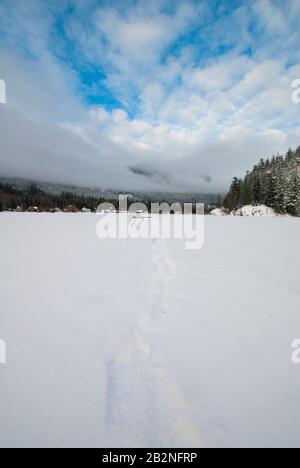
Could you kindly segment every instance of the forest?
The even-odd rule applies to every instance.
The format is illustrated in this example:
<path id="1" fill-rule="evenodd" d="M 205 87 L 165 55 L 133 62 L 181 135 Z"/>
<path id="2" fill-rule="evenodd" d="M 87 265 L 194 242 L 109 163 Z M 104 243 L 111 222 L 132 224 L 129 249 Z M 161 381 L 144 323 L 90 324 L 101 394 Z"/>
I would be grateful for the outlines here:
<path id="1" fill-rule="evenodd" d="M 275 155 L 270 159 L 261 159 L 259 164 L 255 165 L 252 171 L 248 171 L 243 179 L 235 177 L 232 182 L 230 189 L 224 201 L 224 206 L 230 211 L 246 205 L 259 205 L 263 204 L 272 208 L 278 213 L 284 214 L 286 213 L 296 216 L 300 216 L 300 147 L 294 151 L 290 148 L 286 155 Z"/>
<path id="2" fill-rule="evenodd" d="M 72 205 L 78 209 L 87 208 L 95 211 L 98 205 L 105 200 L 93 197 L 85 197 L 69 192 L 64 192 L 58 195 L 54 195 L 43 191 L 36 184 L 31 184 L 25 189 L 19 189 L 7 184 L 0 184 L 0 211 L 8 210 L 15 211 L 20 206 L 24 211 L 28 210 L 31 206 L 37 207 L 39 211 L 49 211 L 56 208 L 63 210 L 68 206 Z"/>

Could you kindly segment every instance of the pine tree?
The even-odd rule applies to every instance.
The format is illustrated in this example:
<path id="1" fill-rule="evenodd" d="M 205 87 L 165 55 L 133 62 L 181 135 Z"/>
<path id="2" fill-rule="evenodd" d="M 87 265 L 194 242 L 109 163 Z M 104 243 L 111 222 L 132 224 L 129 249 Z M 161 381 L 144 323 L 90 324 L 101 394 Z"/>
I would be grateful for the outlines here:
<path id="1" fill-rule="evenodd" d="M 255 205 L 260 204 L 261 200 L 261 187 L 260 180 L 258 174 L 255 175 L 253 186 L 253 201 Z"/>
<path id="2" fill-rule="evenodd" d="M 298 215 L 296 214 L 300 212 L 300 180 L 295 174 L 291 179 L 287 195 L 286 210 L 289 213 L 293 215 Z"/>
<path id="3" fill-rule="evenodd" d="M 250 185 L 249 175 L 247 175 L 244 181 L 242 189 L 242 205 L 251 205 L 253 197 L 252 196 L 251 183 Z"/>
<path id="4" fill-rule="evenodd" d="M 229 191 L 225 199 L 225 207 L 231 210 L 242 205 L 254 204 L 256 205 L 263 204 L 273 208 L 280 213 L 289 213 L 295 215 L 300 216 L 300 145 L 296 151 L 288 150 L 285 157 L 278 154 L 265 161 L 261 159 L 258 165 L 254 166 L 252 172 L 248 172 L 243 180 L 234 178 Z"/>

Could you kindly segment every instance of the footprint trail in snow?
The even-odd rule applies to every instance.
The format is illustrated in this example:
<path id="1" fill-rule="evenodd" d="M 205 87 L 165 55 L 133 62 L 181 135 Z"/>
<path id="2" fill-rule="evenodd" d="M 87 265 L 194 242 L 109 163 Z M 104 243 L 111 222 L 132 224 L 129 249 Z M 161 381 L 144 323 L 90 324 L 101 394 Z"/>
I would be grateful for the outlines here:
<path id="1" fill-rule="evenodd" d="M 106 410 L 107 438 L 106 445 L 110 447 L 116 446 L 121 447 L 205 447 L 206 443 L 193 419 L 193 408 L 186 398 L 174 376 L 159 363 L 159 341 L 163 332 L 163 327 L 167 320 L 172 320 L 171 300 L 174 295 L 177 269 L 172 257 L 166 240 L 153 240 L 151 244 L 153 263 L 153 269 L 145 295 L 141 300 L 139 318 L 134 329 L 120 342 L 117 349 L 107 364 Z"/>

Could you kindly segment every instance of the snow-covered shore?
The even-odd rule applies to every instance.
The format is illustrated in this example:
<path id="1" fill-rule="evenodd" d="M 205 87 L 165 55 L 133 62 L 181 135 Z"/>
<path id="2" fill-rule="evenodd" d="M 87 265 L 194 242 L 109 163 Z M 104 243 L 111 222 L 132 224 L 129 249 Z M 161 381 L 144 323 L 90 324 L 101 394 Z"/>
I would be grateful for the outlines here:
<path id="1" fill-rule="evenodd" d="M 251 205 L 247 205 L 240 208 L 234 210 L 230 213 L 229 211 L 224 208 L 217 208 L 211 211 L 209 215 L 216 216 L 226 216 L 231 215 L 235 216 L 258 217 L 277 217 L 278 215 L 274 209 L 269 207 L 265 205 L 256 205 L 258 206 Z"/>
<path id="2" fill-rule="evenodd" d="M 197 251 L 184 250 L 184 241 L 152 240 L 99 240 L 96 236 L 96 215 L 63 215 L 0 213 L 0 336 L 7 344 L 7 365 L 0 365 L 0 447 L 263 447 L 300 447 L 299 423 L 300 417 L 300 367 L 291 363 L 291 342 L 300 336 L 299 294 L 300 252 L 298 218 L 277 218 L 205 217 L 206 237 L 204 249 Z"/>
<path id="3" fill-rule="evenodd" d="M 232 214 L 235 216 L 248 216 L 270 217 L 274 217 L 278 216 L 278 215 L 274 209 L 264 205 L 253 206 L 251 205 L 247 205 L 235 210 Z"/>

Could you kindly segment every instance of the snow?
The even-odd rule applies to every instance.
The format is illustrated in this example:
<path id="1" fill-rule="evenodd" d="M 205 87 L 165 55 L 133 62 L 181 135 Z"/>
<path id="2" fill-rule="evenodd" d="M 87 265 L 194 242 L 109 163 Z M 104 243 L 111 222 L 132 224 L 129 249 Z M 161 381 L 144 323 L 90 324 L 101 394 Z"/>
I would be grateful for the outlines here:
<path id="1" fill-rule="evenodd" d="M 209 213 L 212 216 L 228 216 L 229 213 L 228 212 L 225 208 L 217 208 L 213 210 Z"/>
<path id="2" fill-rule="evenodd" d="M 253 206 L 251 205 L 247 205 L 234 211 L 232 214 L 236 216 L 258 216 L 271 217 L 275 217 L 278 215 L 277 214 L 274 209 L 271 208 L 264 205 Z"/>
<path id="3" fill-rule="evenodd" d="M 231 214 L 235 216 L 255 216 L 272 217 L 276 217 L 277 215 L 274 209 L 271 208 L 264 205 L 254 206 L 250 205 L 246 205 L 241 208 L 234 210 Z M 210 215 L 215 216 L 227 216 L 229 215 L 228 211 L 224 208 L 216 208 L 210 212 Z"/>
<path id="4" fill-rule="evenodd" d="M 0 218 L 0 253 L 1 263 L 0 294 L 0 338 L 6 342 L 7 365 L 0 365 L 0 447 L 300 447 L 300 366 L 292 363 L 292 345 L 300 336 L 299 293 L 299 218 L 277 218 L 205 217 L 206 241 L 202 250 L 187 251 L 182 240 L 101 240 L 96 237 L 97 216 L 92 214 L 32 214 L 1 213 Z"/>

